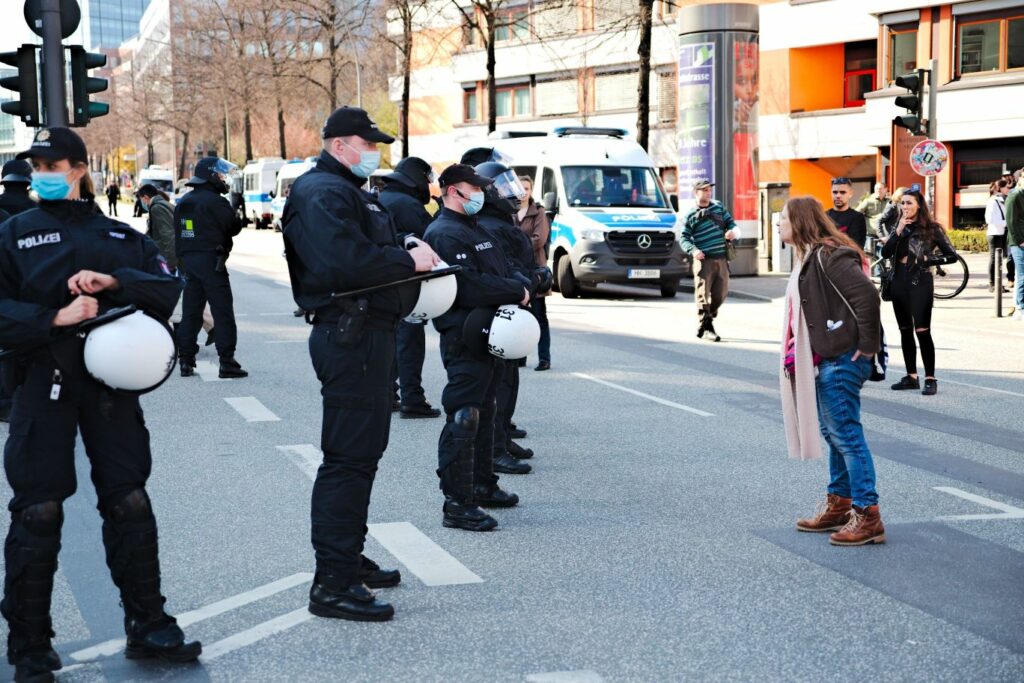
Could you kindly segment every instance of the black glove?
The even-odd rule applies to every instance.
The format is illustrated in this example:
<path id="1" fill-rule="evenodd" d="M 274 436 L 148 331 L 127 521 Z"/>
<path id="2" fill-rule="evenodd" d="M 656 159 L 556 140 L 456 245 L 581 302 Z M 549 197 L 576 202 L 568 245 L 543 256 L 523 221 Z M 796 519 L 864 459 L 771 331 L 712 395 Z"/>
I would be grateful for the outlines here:
<path id="1" fill-rule="evenodd" d="M 539 266 L 534 269 L 533 274 L 534 290 L 536 294 L 545 294 L 551 291 L 553 284 L 553 272 L 546 266 Z"/>
<path id="2" fill-rule="evenodd" d="M 535 283 L 517 270 L 512 271 L 512 278 L 521 283 L 528 291 L 531 299 L 533 298 L 535 291 Z"/>

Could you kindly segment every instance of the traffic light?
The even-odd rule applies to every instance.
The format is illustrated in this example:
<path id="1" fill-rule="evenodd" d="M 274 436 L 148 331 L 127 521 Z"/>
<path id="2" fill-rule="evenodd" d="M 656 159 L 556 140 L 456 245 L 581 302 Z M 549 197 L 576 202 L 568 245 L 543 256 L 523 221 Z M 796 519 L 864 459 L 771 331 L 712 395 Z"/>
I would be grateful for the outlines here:
<path id="1" fill-rule="evenodd" d="M 40 126 L 38 82 L 38 76 L 36 64 L 36 46 L 29 44 L 24 44 L 14 52 L 0 53 L 0 63 L 14 67 L 18 70 L 18 75 L 0 79 L 0 87 L 20 93 L 21 99 L 0 104 L 0 109 L 4 113 L 19 117 L 29 126 L 36 127 Z"/>
<path id="2" fill-rule="evenodd" d="M 89 99 L 91 94 L 106 91 L 108 87 L 108 79 L 88 77 L 88 70 L 106 66 L 107 58 L 104 54 L 87 52 L 82 46 L 71 46 L 72 116 L 71 127 L 78 127 L 85 126 L 90 119 L 109 114 L 109 104 L 101 102 L 93 102 Z"/>
<path id="3" fill-rule="evenodd" d="M 922 113 L 922 107 L 924 99 L 924 87 L 927 70 L 920 69 L 915 72 L 901 75 L 895 78 L 895 85 L 908 90 L 909 94 L 897 96 L 894 103 L 899 107 L 907 110 L 908 114 L 895 117 L 892 122 L 895 126 L 905 128 L 915 135 L 927 135 L 927 130 Z"/>

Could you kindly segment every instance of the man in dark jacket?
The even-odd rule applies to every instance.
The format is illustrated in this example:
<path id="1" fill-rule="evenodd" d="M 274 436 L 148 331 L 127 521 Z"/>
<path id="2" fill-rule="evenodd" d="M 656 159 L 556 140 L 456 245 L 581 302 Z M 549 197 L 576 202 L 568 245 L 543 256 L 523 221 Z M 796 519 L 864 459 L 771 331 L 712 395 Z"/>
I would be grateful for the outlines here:
<path id="1" fill-rule="evenodd" d="M 148 234 L 155 243 L 171 269 L 177 270 L 178 264 L 175 248 L 174 209 L 161 192 L 151 184 L 145 184 L 138 189 L 137 195 L 148 213 Z"/>
<path id="2" fill-rule="evenodd" d="M 241 224 L 224 195 L 228 190 L 226 179 L 236 165 L 216 157 L 205 157 L 196 164 L 194 175 L 186 184 L 194 188 L 179 201 L 174 210 L 175 250 L 181 271 L 187 280 L 182 303 L 182 321 L 178 328 L 178 341 L 182 377 L 193 376 L 195 369 L 195 359 L 198 352 L 197 336 L 202 324 L 203 310 L 208 300 L 217 326 L 215 341 L 220 362 L 219 378 L 243 378 L 249 375 L 234 358 L 237 341 L 237 330 L 233 310 L 233 299 L 226 263 L 233 244 L 233 237 L 241 231 Z"/>
<path id="3" fill-rule="evenodd" d="M 417 157 L 407 157 L 399 162 L 392 173 L 382 178 L 384 186 L 379 195 L 379 201 L 387 209 L 399 232 L 411 234 L 422 239 L 432 218 L 424 206 L 430 199 L 428 186 L 434 179 L 433 168 L 425 161 Z M 440 417 L 441 411 L 433 407 L 426 400 L 422 384 L 422 369 L 425 357 L 425 322 L 403 320 L 399 324 L 396 336 L 397 376 L 395 388 L 396 397 L 400 390 L 400 415 L 402 419 Z"/>
<path id="4" fill-rule="evenodd" d="M 345 106 L 332 113 L 323 127 L 323 149 L 315 167 L 294 181 L 281 218 L 294 301 L 313 318 L 308 350 L 323 394 L 322 459 L 313 488 L 311 507 L 311 539 L 316 559 L 316 572 L 310 592 L 309 611 L 318 616 L 364 621 L 384 621 L 393 618 L 394 607 L 377 599 L 370 589 L 393 586 L 402 580 L 398 570 L 384 570 L 363 555 L 368 508 L 376 470 L 388 442 L 391 414 L 391 389 L 396 325 L 414 306 L 418 287 L 392 286 L 352 298 L 335 294 L 394 283 L 431 269 L 439 260 L 433 250 L 413 235 L 397 235 L 390 216 L 372 194 L 360 189 L 379 164 L 378 143 L 390 144 L 395 139 L 379 130 L 363 109 Z"/>
<path id="5" fill-rule="evenodd" d="M 458 291 L 453 308 L 432 321 L 441 335 L 440 352 L 449 379 L 441 397 L 447 420 L 439 439 L 437 471 L 445 498 L 443 509 L 443 526 L 474 531 L 487 531 L 497 527 L 497 521 L 478 507 L 512 507 L 518 503 L 518 496 L 500 489 L 493 468 L 493 445 L 495 398 L 499 379 L 493 355 L 476 355 L 463 340 L 466 321 L 474 309 L 529 302 L 530 290 L 510 274 L 506 257 L 497 241 L 477 223 L 475 216 L 485 204 L 483 188 L 491 184 L 491 179 L 479 176 L 469 165 L 457 164 L 445 169 L 439 180 L 444 207 L 427 230 L 426 239 L 443 261 L 463 268 L 458 275 Z"/>
<path id="6" fill-rule="evenodd" d="M 108 214 L 115 217 L 117 216 L 117 203 L 120 197 L 120 189 L 116 182 L 111 182 L 107 188 L 105 193 L 108 200 Z"/>
<path id="7" fill-rule="evenodd" d="M 31 199 L 28 193 L 31 181 L 32 169 L 29 161 L 18 159 L 5 163 L 0 174 L 0 183 L 3 187 L 3 192 L 0 196 L 0 224 L 9 217 L 36 207 L 36 203 Z M 12 402 L 11 394 L 6 387 L 4 379 L 4 363 L 0 363 L 0 422 L 6 422 L 9 418 Z"/>

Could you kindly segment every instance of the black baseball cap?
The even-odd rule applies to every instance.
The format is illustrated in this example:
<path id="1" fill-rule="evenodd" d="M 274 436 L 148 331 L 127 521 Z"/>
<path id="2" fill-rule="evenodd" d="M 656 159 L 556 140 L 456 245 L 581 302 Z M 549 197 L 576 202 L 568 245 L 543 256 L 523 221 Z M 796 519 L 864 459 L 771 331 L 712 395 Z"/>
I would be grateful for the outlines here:
<path id="1" fill-rule="evenodd" d="M 3 165 L 0 175 L 0 182 L 5 183 L 22 183 L 27 184 L 31 183 L 32 167 L 26 160 L 19 159 L 9 161 Z"/>
<path id="2" fill-rule="evenodd" d="M 708 187 L 714 187 L 715 185 L 710 180 L 706 178 L 702 178 L 694 182 L 693 187 L 694 191 Z"/>
<path id="3" fill-rule="evenodd" d="M 379 129 L 369 116 L 366 111 L 360 108 L 344 106 L 336 110 L 327 118 L 322 131 L 322 138 L 326 139 L 338 137 L 357 136 L 369 142 L 391 144 L 396 140 Z"/>
<path id="4" fill-rule="evenodd" d="M 68 128 L 60 127 L 40 128 L 36 134 L 30 149 L 17 155 L 16 159 L 24 159 L 36 157 L 52 160 L 66 159 L 73 163 L 77 162 L 88 163 L 88 155 L 85 143 L 75 132 Z"/>
<path id="5" fill-rule="evenodd" d="M 478 175 L 473 167 L 465 164 L 453 164 L 445 169 L 441 174 L 438 180 L 439 186 L 443 188 L 462 182 L 466 182 L 472 185 L 480 188 L 484 188 L 492 184 L 493 180 L 484 176 Z"/>

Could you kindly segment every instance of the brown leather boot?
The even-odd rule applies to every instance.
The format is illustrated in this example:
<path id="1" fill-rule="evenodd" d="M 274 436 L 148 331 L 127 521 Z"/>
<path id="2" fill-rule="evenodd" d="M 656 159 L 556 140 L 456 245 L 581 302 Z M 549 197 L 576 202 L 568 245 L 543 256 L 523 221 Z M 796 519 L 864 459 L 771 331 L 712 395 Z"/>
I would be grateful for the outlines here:
<path id="1" fill-rule="evenodd" d="M 819 504 L 813 518 L 798 519 L 796 525 L 797 530 L 807 532 L 822 532 L 835 531 L 843 528 L 847 523 L 852 503 L 851 499 L 832 494 L 828 494 L 825 502 Z"/>
<path id="2" fill-rule="evenodd" d="M 847 524 L 839 531 L 830 535 L 830 543 L 834 545 L 847 546 L 856 546 L 874 543 L 880 544 L 885 542 L 885 530 L 881 519 L 878 505 L 863 507 L 853 506 Z"/>

